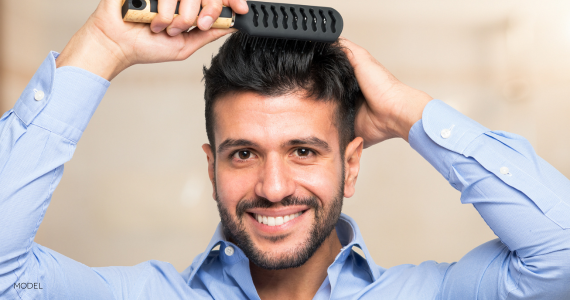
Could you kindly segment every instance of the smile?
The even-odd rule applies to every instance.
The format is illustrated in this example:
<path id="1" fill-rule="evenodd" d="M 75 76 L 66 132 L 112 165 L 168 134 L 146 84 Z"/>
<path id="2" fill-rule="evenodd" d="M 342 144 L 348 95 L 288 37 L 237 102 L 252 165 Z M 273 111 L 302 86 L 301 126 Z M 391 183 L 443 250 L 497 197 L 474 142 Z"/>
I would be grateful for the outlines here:
<path id="1" fill-rule="evenodd" d="M 274 217 L 261 215 L 262 214 L 254 214 L 254 217 L 259 223 L 264 224 L 270 226 L 277 226 L 282 225 L 294 219 L 304 213 L 305 212 L 298 212 L 298 213 L 287 215 Z"/>

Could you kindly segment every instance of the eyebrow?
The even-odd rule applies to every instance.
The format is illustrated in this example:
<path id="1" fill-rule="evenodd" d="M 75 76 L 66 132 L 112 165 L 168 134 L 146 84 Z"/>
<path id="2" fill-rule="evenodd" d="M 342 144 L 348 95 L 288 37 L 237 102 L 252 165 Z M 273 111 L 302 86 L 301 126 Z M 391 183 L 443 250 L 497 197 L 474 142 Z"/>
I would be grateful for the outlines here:
<path id="1" fill-rule="evenodd" d="M 312 146 L 324 149 L 328 152 L 331 152 L 331 148 L 327 142 L 316 137 L 312 136 L 310 137 L 299 139 L 294 139 L 287 142 L 282 145 L 285 146 L 294 146 L 305 145 Z"/>
<path id="2" fill-rule="evenodd" d="M 219 153 L 223 152 L 230 148 L 237 147 L 255 147 L 258 145 L 257 144 L 251 141 L 243 139 L 236 139 L 238 140 L 232 139 L 227 139 L 219 145 L 217 151 Z"/>
<path id="3" fill-rule="evenodd" d="M 305 138 L 291 140 L 283 144 L 282 143 L 282 147 L 292 146 L 296 146 L 305 145 L 317 147 L 323 149 L 328 152 L 332 152 L 331 148 L 327 142 L 323 140 L 313 136 Z M 231 148 L 238 147 L 258 147 L 257 143 L 244 139 L 226 139 L 218 146 L 217 153 L 221 153 Z"/>

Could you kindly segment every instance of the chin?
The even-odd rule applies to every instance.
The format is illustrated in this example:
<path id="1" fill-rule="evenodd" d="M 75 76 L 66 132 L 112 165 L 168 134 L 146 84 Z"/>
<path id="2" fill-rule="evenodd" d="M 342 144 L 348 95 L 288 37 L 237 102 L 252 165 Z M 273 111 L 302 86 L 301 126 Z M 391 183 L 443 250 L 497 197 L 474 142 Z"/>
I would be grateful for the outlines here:
<path id="1" fill-rule="evenodd" d="M 244 226 L 239 230 L 240 226 L 232 227 L 237 223 L 227 226 L 223 224 L 225 236 L 231 239 L 245 254 L 252 263 L 261 268 L 271 270 L 279 270 L 299 267 L 306 263 L 314 254 L 330 234 L 336 225 L 336 221 L 328 226 L 319 226 L 318 222 L 314 219 L 312 214 L 305 213 L 304 218 L 308 218 L 304 221 L 299 217 L 299 228 L 291 232 L 282 235 L 268 234 L 259 234 L 259 231 Z M 302 224 L 310 220 L 309 225 Z M 228 229 L 233 227 L 233 231 Z M 244 222 L 238 222 L 243 225 Z"/>
<path id="2" fill-rule="evenodd" d="M 323 201 L 315 196 L 305 197 L 289 197 L 285 198 L 277 204 L 263 198 L 245 199 L 240 201 L 235 207 L 229 208 L 224 205 L 224 201 L 216 200 L 225 236 L 240 248 L 253 264 L 264 269 L 276 270 L 300 267 L 311 258 L 333 231 L 341 214 L 343 197 L 341 188 L 335 197 Z M 288 221 L 285 221 L 285 216 L 289 216 Z M 296 215 L 292 219 L 291 215 Z"/>

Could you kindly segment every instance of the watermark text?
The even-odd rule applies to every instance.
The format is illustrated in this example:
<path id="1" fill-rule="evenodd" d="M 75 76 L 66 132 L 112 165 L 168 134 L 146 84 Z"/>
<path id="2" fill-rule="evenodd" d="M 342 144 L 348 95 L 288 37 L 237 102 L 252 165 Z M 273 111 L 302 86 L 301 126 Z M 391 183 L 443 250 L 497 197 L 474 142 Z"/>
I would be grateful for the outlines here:
<path id="1" fill-rule="evenodd" d="M 22 282 L 20 283 L 14 283 L 14 289 L 44 289 L 41 287 L 41 283 L 30 283 Z"/>

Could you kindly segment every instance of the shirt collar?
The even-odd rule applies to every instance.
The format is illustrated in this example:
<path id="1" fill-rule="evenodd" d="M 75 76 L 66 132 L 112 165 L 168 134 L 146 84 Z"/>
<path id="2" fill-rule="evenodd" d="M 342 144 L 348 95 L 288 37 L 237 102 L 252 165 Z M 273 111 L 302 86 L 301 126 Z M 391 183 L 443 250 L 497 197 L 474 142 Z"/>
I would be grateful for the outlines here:
<path id="1" fill-rule="evenodd" d="M 374 281 L 380 277 L 380 271 L 373 260 L 365 244 L 357 224 L 352 218 L 342 212 L 339 220 L 336 225 L 337 234 L 343 247 L 335 260 L 335 264 L 339 260 L 345 260 L 355 246 L 361 249 L 364 254 L 370 274 Z M 228 241 L 224 235 L 221 223 L 219 223 L 216 230 L 205 251 L 196 258 L 192 265 L 194 266 L 188 279 L 189 281 L 196 274 L 210 253 L 216 246 L 220 245 L 219 253 L 225 263 L 233 264 L 243 259 L 247 259 L 242 251 L 234 244 Z M 235 251 L 231 258 L 224 254 L 226 246 L 234 247 Z"/>
<path id="2" fill-rule="evenodd" d="M 353 247 L 357 247 L 361 249 L 364 254 L 370 275 L 375 282 L 380 276 L 380 269 L 378 268 L 369 252 L 361 234 L 358 226 L 354 220 L 347 215 L 342 213 L 336 226 L 336 231 L 343 248 L 335 260 L 335 262 L 340 259 L 345 260 L 347 256 L 351 253 Z"/>

